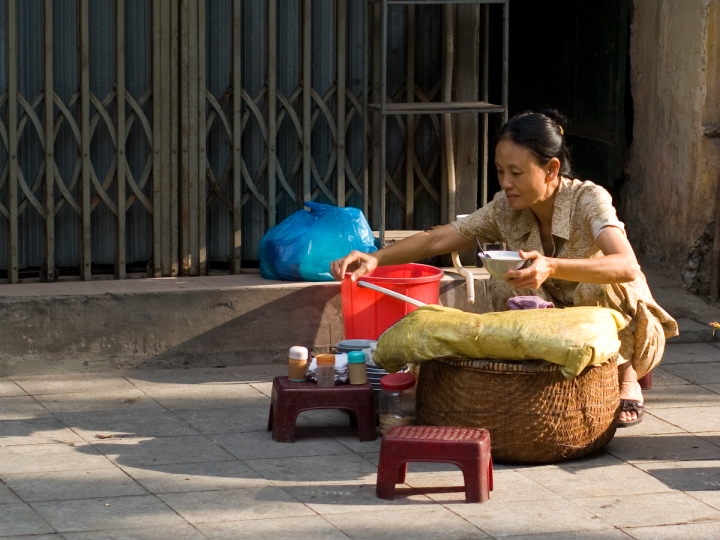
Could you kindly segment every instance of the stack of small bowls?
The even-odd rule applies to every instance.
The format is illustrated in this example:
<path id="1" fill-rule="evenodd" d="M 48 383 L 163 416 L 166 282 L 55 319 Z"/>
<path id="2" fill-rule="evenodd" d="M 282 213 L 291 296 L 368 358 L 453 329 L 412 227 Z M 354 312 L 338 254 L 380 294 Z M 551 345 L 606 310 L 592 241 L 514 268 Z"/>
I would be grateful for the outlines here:
<path id="1" fill-rule="evenodd" d="M 352 339 L 339 342 L 335 346 L 337 353 L 348 353 L 354 351 L 362 351 L 371 347 L 376 342 L 372 340 L 362 339 Z M 380 379 L 389 373 L 387 371 L 373 364 L 367 363 L 367 375 L 368 381 L 374 390 L 379 392 L 381 388 L 380 383 Z"/>

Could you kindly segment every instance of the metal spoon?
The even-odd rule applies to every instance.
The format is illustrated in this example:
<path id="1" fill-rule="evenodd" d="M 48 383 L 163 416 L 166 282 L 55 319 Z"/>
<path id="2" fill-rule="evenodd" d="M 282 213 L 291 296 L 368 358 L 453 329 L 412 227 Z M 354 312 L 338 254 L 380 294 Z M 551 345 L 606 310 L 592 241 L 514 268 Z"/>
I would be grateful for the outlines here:
<path id="1" fill-rule="evenodd" d="M 483 249 L 483 248 L 476 236 L 475 239 L 478 245 L 481 255 L 486 258 L 492 259 L 491 255 Z"/>

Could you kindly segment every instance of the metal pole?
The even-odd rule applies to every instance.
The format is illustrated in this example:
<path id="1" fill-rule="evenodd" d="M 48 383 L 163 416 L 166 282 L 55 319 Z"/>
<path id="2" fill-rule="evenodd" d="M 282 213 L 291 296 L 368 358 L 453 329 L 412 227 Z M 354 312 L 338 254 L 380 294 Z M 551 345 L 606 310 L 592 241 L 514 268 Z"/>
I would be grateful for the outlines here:
<path id="1" fill-rule="evenodd" d="M 161 49 L 161 36 L 162 32 L 161 17 L 161 0 L 154 0 L 152 5 L 153 29 L 152 51 L 153 79 L 153 97 L 152 101 L 153 117 L 153 147 L 151 151 L 153 160 L 153 264 L 152 273 L 153 277 L 161 277 L 162 273 L 162 204 L 161 200 L 162 184 L 162 166 L 160 150 L 162 143 L 162 125 L 163 121 L 162 104 Z"/>
<path id="2" fill-rule="evenodd" d="M 180 96 L 181 106 L 180 110 L 181 120 L 181 140 L 182 152 L 180 169 L 181 173 L 180 183 L 181 198 L 181 274 L 185 276 L 190 274 L 192 257 L 191 251 L 190 234 L 191 209 L 190 192 L 190 168 L 191 162 L 190 157 L 192 145 L 190 139 L 191 132 L 190 127 L 190 97 L 189 93 L 190 61 L 190 42 L 189 21 L 190 11 L 189 6 L 190 0 L 181 0 L 180 7 L 181 11 L 180 22 L 181 26 L 180 37 L 181 42 L 180 67 L 182 86 Z"/>
<path id="3" fill-rule="evenodd" d="M 90 168 L 91 164 L 90 157 L 90 100 L 89 77 L 89 0 L 80 0 L 80 102 L 81 130 L 81 159 L 82 163 L 81 176 L 81 213 L 82 241 L 81 274 L 81 279 L 87 281 L 91 280 L 91 209 L 90 186 Z"/>
<path id="4" fill-rule="evenodd" d="M 172 111 L 170 124 L 171 128 L 170 140 L 172 153 L 171 157 L 170 196 L 170 220 L 171 224 L 170 245 L 170 275 L 176 277 L 179 273 L 179 246 L 178 233 L 179 229 L 178 208 L 179 201 L 178 192 L 180 179 L 179 174 L 180 131 L 179 124 L 179 66 L 180 62 L 179 45 L 179 7 L 177 2 L 171 2 L 170 57 L 170 100 Z"/>
<path id="5" fill-rule="evenodd" d="M 189 131 L 188 136 L 190 143 L 189 194 L 189 204 L 190 208 L 189 217 L 190 267 L 190 275 L 199 275 L 199 217 L 198 213 L 200 206 L 198 198 L 199 190 L 198 185 L 199 155 L 200 139 L 198 122 L 199 118 L 199 78 L 200 60 L 198 54 L 198 3 L 206 0 L 192 0 L 190 12 L 192 18 L 188 20 L 189 28 L 189 74 L 188 78 L 189 94 Z"/>
<path id="6" fill-rule="evenodd" d="M 206 151 L 207 135 L 206 122 L 207 118 L 206 79 L 206 0 L 198 0 L 198 16 L 197 20 L 198 28 L 198 69 L 197 73 L 198 79 L 198 136 L 199 140 L 197 173 L 198 177 L 198 272 L 201 275 L 207 275 L 207 235 L 206 231 L 207 213 L 207 155 Z"/>
<path id="7" fill-rule="evenodd" d="M 509 113 L 508 108 L 509 60 L 509 0 L 505 0 L 503 7 L 503 52 L 502 99 L 502 104 L 504 108 L 504 121 L 507 122 Z"/>
<path id="8" fill-rule="evenodd" d="M 387 126 L 387 62 L 388 0 L 382 0 L 381 37 L 380 80 L 380 115 L 381 119 L 379 172 L 380 176 L 380 216 L 379 239 L 381 248 L 384 244 L 384 239 L 386 223 L 385 207 L 386 201 L 386 148 Z"/>
<path id="9" fill-rule="evenodd" d="M 414 152 L 415 134 L 415 119 L 413 115 L 408 115 L 406 121 L 407 130 L 406 141 L 406 189 L 405 228 L 411 230 L 414 228 L 414 176 L 415 156 Z M 415 96 L 415 42 L 416 32 L 415 9 L 415 5 L 408 5 L 406 11 L 406 19 L 407 35 L 406 39 L 407 47 L 406 70 L 406 101 L 413 104 Z"/>
<path id="10" fill-rule="evenodd" d="M 336 48 L 337 60 L 337 116 L 336 120 L 337 132 L 337 207 L 344 207 L 346 201 L 345 156 L 345 133 L 346 129 L 345 120 L 345 93 L 346 85 L 345 81 L 346 59 L 346 40 L 347 18 L 347 0 L 337 0 L 337 44 Z"/>
<path id="11" fill-rule="evenodd" d="M 17 9 L 16 0 L 7 0 L 8 72 L 8 145 L 9 163 L 8 206 L 9 220 L 8 224 L 9 240 L 8 263 L 8 282 L 12 284 L 18 283 L 19 275 L 18 243 L 19 239 L 18 230 L 18 203 L 17 194 L 19 165 L 18 160 L 17 101 Z"/>
<path id="12" fill-rule="evenodd" d="M 481 203 L 483 207 L 488 203 L 488 177 L 489 155 L 489 118 L 488 114 L 482 114 L 482 131 L 483 135 L 482 160 L 481 187 Z M 483 80 L 482 101 L 488 104 L 489 98 L 489 35 L 490 27 L 489 23 L 490 15 L 489 4 L 483 7 L 484 14 L 483 57 Z"/>
<path id="13" fill-rule="evenodd" d="M 55 175 L 54 144 L 55 140 L 54 131 L 54 90 L 53 67 L 53 5 L 52 0 L 45 0 L 44 5 L 44 122 L 45 156 L 45 261 L 46 269 L 43 278 L 50 283 L 56 280 L 55 269 L 55 229 L 54 225 L 55 215 L 54 188 Z"/>
<path id="14" fill-rule="evenodd" d="M 125 192 L 126 170 L 125 142 L 126 138 L 125 109 L 125 0 L 116 0 L 115 60 L 116 64 L 115 82 L 116 90 L 116 159 L 117 163 L 116 178 L 116 197 L 117 213 L 116 220 L 115 279 L 124 279 L 126 275 L 126 199 Z"/>
<path id="15" fill-rule="evenodd" d="M 268 89 L 267 100 L 267 112 L 268 138 L 267 142 L 268 162 L 267 168 L 268 196 L 268 227 L 274 227 L 276 223 L 276 184 L 277 176 L 276 172 L 277 160 L 276 155 L 277 117 L 276 113 L 277 99 L 277 0 L 268 0 L 267 23 L 267 85 Z"/>
<path id="16" fill-rule="evenodd" d="M 243 158 L 242 153 L 242 58 L 241 54 L 242 38 L 241 12 L 242 4 L 234 1 L 233 6 L 233 101 L 233 230 L 231 251 L 232 255 L 231 272 L 237 274 L 241 273 L 242 245 L 242 162 Z"/>
<path id="17" fill-rule="evenodd" d="M 303 120 L 303 201 L 309 201 L 312 199 L 311 187 L 311 172 L 312 162 L 311 145 L 312 123 L 312 56 L 311 52 L 312 32 L 311 19 L 312 21 L 312 0 L 303 0 L 303 25 L 302 68 L 302 83 L 303 87 L 302 94 Z"/>
<path id="18" fill-rule="evenodd" d="M 363 0 L 363 73 L 362 96 L 362 167 L 363 197 L 363 211 L 366 219 L 370 220 L 369 207 L 368 203 L 369 197 L 369 182 L 368 143 L 369 128 L 368 109 L 369 75 L 369 45 L 370 41 L 369 36 L 370 29 L 369 4 L 368 0 Z"/>
<path id="19" fill-rule="evenodd" d="M 160 32 L 155 35 L 159 44 L 159 63 L 157 95 L 154 101 L 159 101 L 159 109 L 161 117 L 153 120 L 159 122 L 157 131 L 161 137 L 154 140 L 155 147 L 159 165 L 157 181 L 158 189 L 158 200 L 154 207 L 154 214 L 160 225 L 160 250 L 159 273 L 164 276 L 170 276 L 172 269 L 171 262 L 173 258 L 170 241 L 173 225 L 171 219 L 171 185 L 173 181 L 171 174 L 171 155 L 169 150 L 172 136 L 170 119 L 173 117 L 170 96 L 170 88 L 173 83 L 170 76 L 172 61 L 170 54 L 171 33 L 170 12 L 170 3 L 161 1 L 159 26 Z"/>
<path id="20" fill-rule="evenodd" d="M 371 185 L 370 190 L 372 195 L 371 216 L 371 227 L 380 231 L 380 209 L 381 201 L 379 160 L 380 162 L 380 135 L 382 118 L 379 113 L 374 110 L 369 114 L 372 122 L 371 143 L 372 143 L 371 166 L 369 176 Z M 372 104 L 380 104 L 381 100 L 380 76 L 381 58 L 383 54 L 381 46 L 381 39 L 370 39 L 374 36 L 378 36 L 382 31 L 382 4 L 374 3 L 372 7 L 370 24 L 372 28 L 369 40 L 372 51 L 370 64 L 372 68 Z"/>

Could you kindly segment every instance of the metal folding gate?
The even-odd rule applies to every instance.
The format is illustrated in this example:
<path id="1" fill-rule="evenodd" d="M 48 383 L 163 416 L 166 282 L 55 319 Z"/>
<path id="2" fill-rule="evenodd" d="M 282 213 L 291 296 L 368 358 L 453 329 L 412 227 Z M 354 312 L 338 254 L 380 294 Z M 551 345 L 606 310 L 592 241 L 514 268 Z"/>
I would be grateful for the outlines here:
<path id="1" fill-rule="evenodd" d="M 364 0 L 0 0 L 0 105 L 0 269 L 13 284 L 26 272 L 53 281 L 59 270 L 77 273 L 87 281 L 93 272 L 114 272 L 117 279 L 144 265 L 153 276 L 206 274 L 209 262 L 237 274 L 244 261 L 254 261 L 262 234 L 310 200 L 359 207 L 374 221 L 374 203 L 365 173 L 370 156 L 363 154 L 363 90 L 370 64 L 362 49 Z M 392 228 L 424 228 L 440 223 L 442 183 L 438 122 L 427 116 L 412 126 L 413 150 L 402 118 L 388 128 L 388 179 L 415 179 L 388 183 L 388 227 Z M 389 97 L 406 96 L 405 75 L 409 72 L 417 95 L 429 100 L 438 94 L 440 75 L 440 18 L 437 6 L 425 6 L 412 16 L 411 32 L 406 31 L 406 12 L 402 6 L 391 10 Z M 407 35 L 413 39 L 413 70 L 406 69 Z"/>

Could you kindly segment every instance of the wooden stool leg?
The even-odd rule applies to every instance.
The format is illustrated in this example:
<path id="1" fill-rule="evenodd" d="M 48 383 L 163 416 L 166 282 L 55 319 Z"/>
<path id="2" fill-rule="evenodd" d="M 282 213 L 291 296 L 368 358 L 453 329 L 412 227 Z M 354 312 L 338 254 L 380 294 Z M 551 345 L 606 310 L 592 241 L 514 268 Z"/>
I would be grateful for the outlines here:
<path id="1" fill-rule="evenodd" d="M 294 434 L 296 421 L 298 413 L 295 407 L 275 403 L 273 415 L 272 437 L 274 441 L 279 442 L 291 443 L 294 442 Z"/>
<path id="2" fill-rule="evenodd" d="M 358 405 L 355 409 L 354 413 L 358 428 L 359 440 L 362 442 L 376 441 L 377 437 L 377 430 L 375 422 L 375 412 L 374 405 L 371 403 L 364 405 Z"/>
<path id="3" fill-rule="evenodd" d="M 403 464 L 399 463 L 395 457 L 390 457 L 384 456 L 381 452 L 378 468 L 376 484 L 376 496 L 381 499 L 394 500 L 395 485 L 399 474 L 399 469 Z"/>

